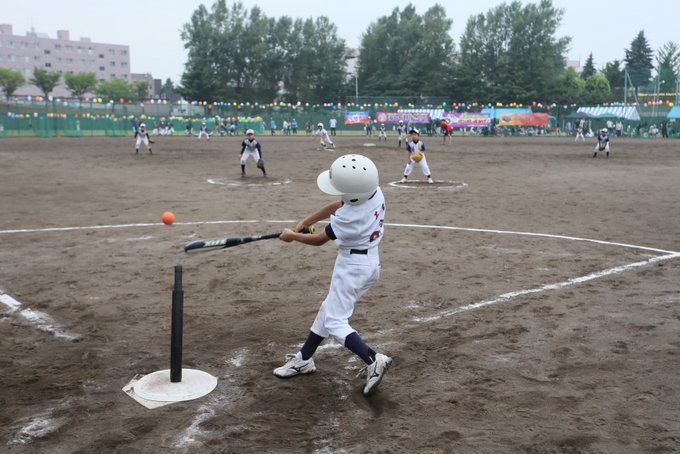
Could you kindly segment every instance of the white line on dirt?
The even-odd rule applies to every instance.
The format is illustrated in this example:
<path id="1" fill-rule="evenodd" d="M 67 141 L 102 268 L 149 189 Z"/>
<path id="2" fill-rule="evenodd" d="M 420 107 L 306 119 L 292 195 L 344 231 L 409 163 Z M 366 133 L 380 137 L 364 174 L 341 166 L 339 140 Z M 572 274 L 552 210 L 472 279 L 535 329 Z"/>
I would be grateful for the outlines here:
<path id="1" fill-rule="evenodd" d="M 79 334 L 71 333 L 61 327 L 46 313 L 28 308 L 21 309 L 22 304 L 14 298 L 0 290 L 0 302 L 9 308 L 9 313 L 16 313 L 18 310 L 18 314 L 40 330 L 53 334 L 57 338 L 69 341 L 78 341 L 81 337 Z"/>
<path id="2" fill-rule="evenodd" d="M 500 295 L 496 298 L 467 305 L 444 311 L 432 316 L 424 317 L 416 317 L 411 320 L 417 323 L 422 323 L 434 321 L 468 311 L 505 302 L 520 296 L 552 290 L 556 290 L 595 279 L 619 273 L 648 265 L 653 263 L 680 257 L 680 253 L 674 253 L 666 255 L 654 257 L 647 260 L 614 267 L 606 270 L 596 272 L 583 276 L 570 279 L 559 283 L 549 284 L 539 287 L 511 292 Z"/>

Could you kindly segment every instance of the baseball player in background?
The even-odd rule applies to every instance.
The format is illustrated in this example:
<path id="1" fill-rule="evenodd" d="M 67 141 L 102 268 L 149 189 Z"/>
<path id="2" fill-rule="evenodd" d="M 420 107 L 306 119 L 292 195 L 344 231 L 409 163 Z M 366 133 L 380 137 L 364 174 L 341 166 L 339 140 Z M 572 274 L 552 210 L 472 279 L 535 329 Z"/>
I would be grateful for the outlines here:
<path id="1" fill-rule="evenodd" d="M 356 303 L 377 281 L 380 274 L 379 245 L 382 239 L 386 209 L 384 196 L 379 186 L 378 170 L 372 160 L 360 155 L 345 155 L 335 160 L 329 169 L 318 176 L 316 185 L 326 194 L 340 196 L 341 200 L 329 204 L 299 221 L 294 230 L 284 229 L 279 239 L 286 242 L 297 241 L 309 245 L 320 246 L 332 239 L 338 247 L 338 253 L 332 274 L 329 292 L 319 309 L 306 340 L 298 352 L 286 356 L 287 362 L 273 371 L 277 377 L 286 378 L 301 374 L 307 374 L 316 371 L 313 355 L 324 339 L 331 336 L 362 359 L 366 365 L 367 380 L 362 393 L 367 396 L 374 393 L 392 362 L 390 357 L 374 351 L 349 324 Z M 331 222 L 322 231 L 312 234 L 300 233 L 302 229 L 329 217 Z"/>
<path id="2" fill-rule="evenodd" d="M 397 128 L 398 138 L 398 146 L 400 149 L 402 142 L 403 141 L 406 145 L 406 133 L 407 129 L 402 120 L 400 120 Z"/>
<path id="3" fill-rule="evenodd" d="M 329 146 L 333 149 L 335 149 L 335 146 L 328 133 L 325 129 L 323 123 L 318 123 L 317 128 L 316 135 L 320 137 L 320 143 L 321 147 L 325 149 Z"/>
<path id="4" fill-rule="evenodd" d="M 585 140 L 583 132 L 583 127 L 579 125 L 576 129 L 576 133 L 575 142 L 579 140 L 579 137 L 584 143 L 585 141 Z"/>
<path id="5" fill-rule="evenodd" d="M 384 124 L 381 124 L 379 130 L 379 134 L 378 138 L 379 142 L 381 140 L 387 141 L 387 136 L 385 126 Z"/>
<path id="6" fill-rule="evenodd" d="M 209 142 L 210 139 L 210 135 L 209 131 L 205 122 L 202 122 L 197 136 L 199 141 L 204 136 L 206 137 Z"/>
<path id="7" fill-rule="evenodd" d="M 135 154 L 138 154 L 141 143 L 145 143 L 144 144 L 148 150 L 149 154 L 153 154 L 150 145 L 154 143 L 150 138 L 149 134 L 144 123 L 141 123 L 137 131 L 136 130 L 134 136 L 136 139 Z"/>
<path id="8" fill-rule="evenodd" d="M 414 128 L 410 132 L 412 141 L 406 142 L 407 157 L 408 159 L 404 172 L 403 177 L 398 183 L 406 183 L 408 177 L 417 163 L 420 166 L 423 173 L 427 178 L 430 185 L 434 183 L 425 155 L 425 144 L 420 138 L 419 130 Z"/>
<path id="9" fill-rule="evenodd" d="M 267 175 L 262 157 L 261 146 L 258 140 L 254 136 L 254 132 L 251 128 L 246 131 L 246 136 L 241 145 L 242 146 L 240 159 L 241 173 L 242 178 L 246 176 L 245 169 L 245 165 L 248 158 L 251 157 L 255 160 L 257 166 L 266 178 Z"/>
<path id="10" fill-rule="evenodd" d="M 605 151 L 607 159 L 609 156 L 609 142 L 608 129 L 602 128 L 597 138 L 597 143 L 594 151 L 593 158 L 597 158 L 598 152 L 601 151 Z"/>

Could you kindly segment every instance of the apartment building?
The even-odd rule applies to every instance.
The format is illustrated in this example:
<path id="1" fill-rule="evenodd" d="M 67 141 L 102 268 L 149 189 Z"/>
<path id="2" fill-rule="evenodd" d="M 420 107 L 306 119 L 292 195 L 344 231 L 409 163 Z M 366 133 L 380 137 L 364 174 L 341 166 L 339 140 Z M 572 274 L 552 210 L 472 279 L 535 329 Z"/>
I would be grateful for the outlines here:
<path id="1" fill-rule="evenodd" d="M 11 69 L 22 73 L 27 80 L 27 84 L 19 88 L 14 95 L 42 95 L 41 91 L 29 82 L 35 67 L 63 73 L 94 72 L 99 80 L 123 79 L 131 82 L 130 59 L 130 46 L 124 45 L 92 42 L 90 38 L 82 37 L 78 40 L 72 40 L 68 30 L 57 30 L 57 38 L 50 38 L 47 34 L 30 31 L 24 36 L 14 34 L 11 24 L 0 24 L 0 67 Z M 57 97 L 66 97 L 71 96 L 62 79 L 51 95 Z"/>

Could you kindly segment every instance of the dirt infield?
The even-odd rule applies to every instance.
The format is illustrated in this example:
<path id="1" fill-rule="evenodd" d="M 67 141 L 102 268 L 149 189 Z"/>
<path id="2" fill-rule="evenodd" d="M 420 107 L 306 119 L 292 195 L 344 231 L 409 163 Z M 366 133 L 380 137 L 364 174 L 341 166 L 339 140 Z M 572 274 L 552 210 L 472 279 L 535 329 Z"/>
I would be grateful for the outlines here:
<path id="1" fill-rule="evenodd" d="M 0 140 L 0 343 L 0 451 L 13 453 L 170 452 L 203 453 L 318 453 L 677 452 L 680 441 L 680 252 L 680 141 L 612 139 L 612 158 L 592 159 L 593 138 L 585 145 L 568 138 L 455 138 L 450 146 L 426 136 L 427 158 L 437 184 L 428 185 L 417 167 L 408 186 L 389 184 L 400 178 L 406 158 L 393 136 L 387 144 L 363 137 L 338 138 L 336 152 L 318 151 L 312 137 L 261 137 L 269 178 L 260 177 L 253 161 L 248 161 L 248 178 L 239 178 L 239 138 L 213 138 L 209 143 L 183 137 L 157 138 L 153 156 L 143 150 L 135 157 L 132 138 Z M 281 381 L 271 373 L 303 340 L 328 287 L 336 249 L 330 244 L 317 248 L 271 240 L 204 254 L 184 255 L 182 246 L 193 239 L 266 233 L 280 230 L 333 199 L 316 189 L 316 175 L 344 153 L 364 153 L 377 163 L 388 206 L 380 281 L 358 305 L 352 324 L 375 349 L 393 357 L 394 363 L 375 396 L 363 398 L 356 358 L 337 344 L 326 343 L 316 355 L 317 373 Z M 148 410 L 120 391 L 135 375 L 169 368 L 170 306 L 174 265 L 184 267 L 184 364 L 219 377 L 217 389 L 201 399 Z M 164 226 L 159 217 L 168 209 L 178 218 L 174 226 Z"/>

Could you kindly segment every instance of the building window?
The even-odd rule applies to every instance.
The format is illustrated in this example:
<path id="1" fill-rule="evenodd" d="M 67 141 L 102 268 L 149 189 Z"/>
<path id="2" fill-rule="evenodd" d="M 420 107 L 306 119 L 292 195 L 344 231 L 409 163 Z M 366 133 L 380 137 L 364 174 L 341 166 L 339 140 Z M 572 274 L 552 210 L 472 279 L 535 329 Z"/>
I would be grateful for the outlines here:
<path id="1" fill-rule="evenodd" d="M 48 55 L 52 52 L 48 49 L 45 49 L 44 52 L 44 54 Z"/>
<path id="2" fill-rule="evenodd" d="M 104 54 L 99 54 L 99 58 L 102 59 L 104 58 Z"/>
<path id="3" fill-rule="evenodd" d="M 123 74 L 122 77 L 124 79 L 128 79 L 128 75 L 127 74 Z"/>
<path id="4" fill-rule="evenodd" d="M 7 42 L 9 48 L 14 48 L 14 41 L 11 40 Z"/>
<path id="5" fill-rule="evenodd" d="M 88 47 L 88 54 L 92 54 L 93 53 L 93 49 L 92 47 Z"/>
<path id="6" fill-rule="evenodd" d="M 65 47 L 65 51 L 68 53 L 72 52 L 73 50 L 73 46 L 69 45 L 66 45 Z"/>
<path id="7" fill-rule="evenodd" d="M 73 59 L 71 58 L 67 58 L 66 60 L 66 64 L 68 65 L 72 65 L 73 63 Z"/>
<path id="8" fill-rule="evenodd" d="M 126 62 L 121 62 L 121 67 L 126 68 L 128 67 L 128 63 Z"/>
<path id="9" fill-rule="evenodd" d="M 55 51 L 60 52 L 62 49 L 62 45 L 60 44 L 55 44 L 54 49 L 55 47 Z"/>
<path id="10" fill-rule="evenodd" d="M 116 78 L 116 74 L 115 73 L 111 73 L 113 74 L 110 74 L 110 79 L 114 79 Z"/>
<path id="11" fill-rule="evenodd" d="M 116 62 L 114 61 L 110 61 L 110 65 L 111 67 L 115 67 L 116 66 Z"/>
<path id="12" fill-rule="evenodd" d="M 57 57 L 56 60 L 57 63 L 62 63 L 63 59 L 61 57 Z"/>
<path id="13" fill-rule="evenodd" d="M 31 59 L 31 57 L 29 56 L 23 56 L 22 58 L 25 63 L 30 63 Z"/>
<path id="14" fill-rule="evenodd" d="M 77 53 L 82 54 L 83 52 L 83 48 L 79 46 L 78 48 L 77 46 Z"/>
<path id="15" fill-rule="evenodd" d="M 45 67 L 51 68 L 51 63 L 47 62 L 45 63 Z"/>
<path id="16" fill-rule="evenodd" d="M 99 71 L 105 71 L 105 67 L 103 66 L 99 66 Z"/>
<path id="17" fill-rule="evenodd" d="M 33 57 L 35 62 L 39 62 L 40 61 L 40 57 L 39 56 L 35 56 Z"/>
<path id="18" fill-rule="evenodd" d="M 21 42 L 20 43 L 20 48 L 25 49 L 27 49 L 29 46 L 28 42 L 23 41 Z"/>
<path id="19" fill-rule="evenodd" d="M 120 55 L 125 56 L 129 55 L 128 54 L 128 51 L 126 50 L 121 50 L 120 53 Z"/>
<path id="20" fill-rule="evenodd" d="M 113 49 L 108 49 L 109 53 L 109 55 L 115 55 L 115 50 Z"/>

